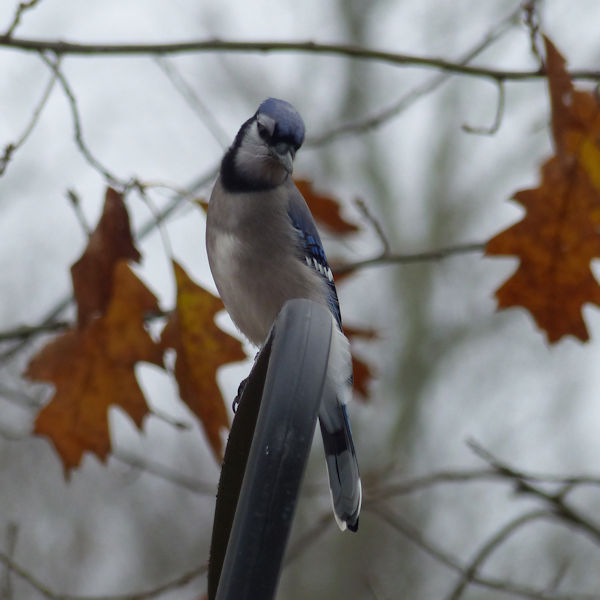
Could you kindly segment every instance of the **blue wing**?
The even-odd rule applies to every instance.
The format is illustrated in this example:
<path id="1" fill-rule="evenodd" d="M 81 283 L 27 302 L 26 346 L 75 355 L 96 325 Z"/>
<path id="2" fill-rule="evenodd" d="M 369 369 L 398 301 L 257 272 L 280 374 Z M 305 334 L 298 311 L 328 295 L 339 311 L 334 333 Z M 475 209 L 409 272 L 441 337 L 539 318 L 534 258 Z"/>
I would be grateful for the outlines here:
<path id="1" fill-rule="evenodd" d="M 329 292 L 329 308 L 335 317 L 340 328 L 342 328 L 341 317 L 338 298 L 331 269 L 328 264 L 318 231 L 311 213 L 304 199 L 295 185 L 288 204 L 288 214 L 298 235 L 300 247 L 303 255 L 302 257 L 308 266 L 316 270 L 328 284 Z"/>
<path id="2" fill-rule="evenodd" d="M 337 521 L 342 529 L 357 530 L 362 497 L 362 488 L 347 410 L 336 386 L 333 392 L 329 391 L 323 399 L 319 415 L 320 426 L 325 451 L 333 505 Z M 320 274 L 328 284 L 329 295 L 328 300 L 330 310 L 335 317 L 340 329 L 339 335 L 343 338 L 339 303 L 333 277 L 314 220 L 306 203 L 298 189 L 294 186 L 290 193 L 288 205 L 288 214 L 298 237 L 301 260 Z M 352 387 L 352 367 L 348 364 L 348 378 L 344 385 Z M 332 336 L 332 349 L 336 338 Z"/>

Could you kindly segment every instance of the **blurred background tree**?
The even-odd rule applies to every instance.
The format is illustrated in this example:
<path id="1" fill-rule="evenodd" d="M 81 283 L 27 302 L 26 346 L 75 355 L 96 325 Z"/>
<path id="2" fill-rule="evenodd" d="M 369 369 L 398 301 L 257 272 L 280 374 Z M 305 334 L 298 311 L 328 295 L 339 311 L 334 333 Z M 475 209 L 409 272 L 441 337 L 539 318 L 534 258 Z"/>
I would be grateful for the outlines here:
<path id="1" fill-rule="evenodd" d="M 7 0 L 0 9 L 0 22 L 11 37 L 0 38 L 0 60 L 5 83 L 0 92 L 0 144 L 18 146 L 4 154 L 0 184 L 0 284 L 4 301 L 0 306 L 0 563 L 0 597 L 11 599 L 47 597 L 199 598 L 203 594 L 218 470 L 194 416 L 178 398 L 174 380 L 160 368 L 144 364 L 136 372 L 153 410 L 141 434 L 122 410 L 110 409 L 113 452 L 106 466 L 88 454 L 66 482 L 56 452 L 45 439 L 30 435 L 35 415 L 49 397 L 48 387 L 23 382 L 22 370 L 55 329 L 74 319 L 69 268 L 85 248 L 87 232 L 99 218 L 105 186 L 137 181 L 147 185 L 145 198 L 130 187 L 126 200 L 144 259 L 136 271 L 166 307 L 173 307 L 175 288 L 155 214 L 167 213 L 163 226 L 175 256 L 195 279 L 214 291 L 205 255 L 203 214 L 190 199 L 208 195 L 221 154 L 241 124 L 267 95 L 289 99 L 305 118 L 308 136 L 296 162 L 296 175 L 310 179 L 316 188 L 341 199 L 347 219 L 362 223 L 363 232 L 349 240 L 324 232 L 326 250 L 340 265 L 378 254 L 383 240 L 371 221 L 378 222 L 391 249 L 402 256 L 458 247 L 456 254 L 362 267 L 338 285 L 345 321 L 378 331 L 378 340 L 359 342 L 357 350 L 378 372 L 367 401 L 350 407 L 365 488 L 364 513 L 358 535 L 339 534 L 331 516 L 322 452 L 312 453 L 278 598 L 595 598 L 600 588 L 598 534 L 593 517 L 598 508 L 598 313 L 585 310 L 592 341 L 584 345 L 569 337 L 550 348 L 525 310 L 495 311 L 494 291 L 515 268 L 516 260 L 482 258 L 482 243 L 520 218 L 521 209 L 508 201 L 516 190 L 537 186 L 540 162 L 551 153 L 547 84 L 543 78 L 505 80 L 500 111 L 498 87 L 491 80 L 413 64 L 401 65 L 309 51 L 144 53 L 40 55 L 17 48 L 17 39 L 102 43 L 153 44 L 183 40 L 312 41 L 352 45 L 513 71 L 539 69 L 536 24 L 552 39 L 574 69 L 597 65 L 600 58 L 597 30 L 600 8 L 595 0 L 528 2 L 403 0 L 308 2 L 197 2 L 40 0 L 21 4 Z M 247 345 L 248 361 L 221 369 L 219 380 L 225 398 L 233 398 L 255 351 Z M 223 314 L 217 323 L 236 336 L 235 329 Z M 39 326 L 49 322 L 32 336 L 19 326 Z M 366 204 L 369 218 L 356 207 L 356 197 Z M 587 476 L 571 485 L 562 478 Z"/>

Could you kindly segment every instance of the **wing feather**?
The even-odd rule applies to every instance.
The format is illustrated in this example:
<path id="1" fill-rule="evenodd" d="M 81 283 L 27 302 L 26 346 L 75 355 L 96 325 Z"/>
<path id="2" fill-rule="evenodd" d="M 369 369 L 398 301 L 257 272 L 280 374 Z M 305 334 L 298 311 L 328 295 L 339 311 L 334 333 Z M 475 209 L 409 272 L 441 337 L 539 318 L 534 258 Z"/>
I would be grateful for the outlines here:
<path id="1" fill-rule="evenodd" d="M 328 286 L 329 294 L 329 307 L 340 328 L 342 328 L 340 308 L 332 271 L 330 267 L 314 220 L 306 202 L 294 184 L 288 205 L 288 214 L 298 236 L 299 248 L 308 267 L 312 268 L 323 277 Z"/>

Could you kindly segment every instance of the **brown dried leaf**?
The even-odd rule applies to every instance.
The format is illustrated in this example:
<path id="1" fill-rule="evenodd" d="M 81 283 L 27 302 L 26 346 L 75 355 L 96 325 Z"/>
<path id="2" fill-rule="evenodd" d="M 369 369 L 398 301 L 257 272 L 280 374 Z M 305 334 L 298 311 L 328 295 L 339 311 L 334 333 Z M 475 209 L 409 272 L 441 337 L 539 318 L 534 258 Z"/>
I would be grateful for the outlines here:
<path id="1" fill-rule="evenodd" d="M 214 321 L 215 314 L 224 308 L 221 300 L 193 282 L 181 266 L 177 263 L 173 262 L 177 288 L 177 299 L 176 306 L 162 334 L 161 342 L 165 348 L 172 348 L 176 350 L 175 376 L 179 387 L 180 395 L 200 420 L 217 461 L 221 461 L 223 452 L 221 434 L 223 429 L 229 428 L 229 419 L 216 378 L 217 370 L 224 364 L 246 359 L 241 343 L 218 328 Z"/>
<path id="2" fill-rule="evenodd" d="M 496 292 L 500 308 L 522 306 L 528 309 L 552 343 L 567 335 L 573 335 L 584 341 L 590 338 L 581 313 L 584 303 L 600 304 L 600 288 L 590 269 L 590 261 L 600 256 L 600 118 L 600 106 L 592 93 L 575 90 L 565 67 L 565 61 L 550 41 L 545 37 L 548 75 L 552 113 L 552 128 L 556 152 L 542 167 L 542 179 L 538 188 L 516 192 L 513 198 L 527 210 L 524 219 L 489 240 L 486 250 L 487 255 L 515 255 L 521 260 L 518 269 Z"/>
<path id="3" fill-rule="evenodd" d="M 31 380 L 52 382 L 56 389 L 51 401 L 38 413 L 34 429 L 35 433 L 49 437 L 61 457 L 66 474 L 78 466 L 85 451 L 91 451 L 104 461 L 110 449 L 110 438 L 108 426 L 108 410 L 111 405 L 121 406 L 139 428 L 149 409 L 136 379 L 134 369 L 136 362 L 145 361 L 162 365 L 162 350 L 152 339 L 144 327 L 144 314 L 159 309 L 156 298 L 129 268 L 124 260 L 114 267 L 114 293 L 108 304 L 105 315 L 88 322 L 85 326 L 71 329 L 50 342 L 31 360 L 25 373 Z"/>
<path id="4" fill-rule="evenodd" d="M 107 188 L 103 213 L 95 230 L 90 236 L 86 249 L 81 257 L 71 268 L 74 293 L 78 309 L 78 324 L 81 328 L 95 316 L 104 313 L 113 289 L 113 273 L 116 263 L 123 259 L 139 261 L 140 255 L 133 242 L 128 213 L 121 194 L 111 188 Z"/>

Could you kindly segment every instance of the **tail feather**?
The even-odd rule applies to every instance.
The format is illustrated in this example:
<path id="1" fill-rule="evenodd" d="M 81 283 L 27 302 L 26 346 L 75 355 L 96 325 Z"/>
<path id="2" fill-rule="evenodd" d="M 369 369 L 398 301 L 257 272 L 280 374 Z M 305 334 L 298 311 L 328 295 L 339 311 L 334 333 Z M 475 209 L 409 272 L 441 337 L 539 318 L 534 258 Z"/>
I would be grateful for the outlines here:
<path id="1" fill-rule="evenodd" d="M 362 489 L 359 472 L 346 405 L 352 394 L 352 377 L 351 358 L 348 340 L 337 326 L 333 327 L 327 382 L 319 414 L 319 420 L 326 458 L 334 514 L 340 529 L 356 531 L 358 527 L 358 520 L 362 499 Z"/>
<path id="2" fill-rule="evenodd" d="M 320 425 L 326 457 L 334 515 L 341 530 L 349 529 L 355 532 L 358 528 L 358 521 L 362 498 L 362 490 L 357 461 L 353 444 L 352 436 L 345 406 L 338 403 L 340 429 L 328 430 L 325 424 L 331 418 L 320 418 Z"/>

